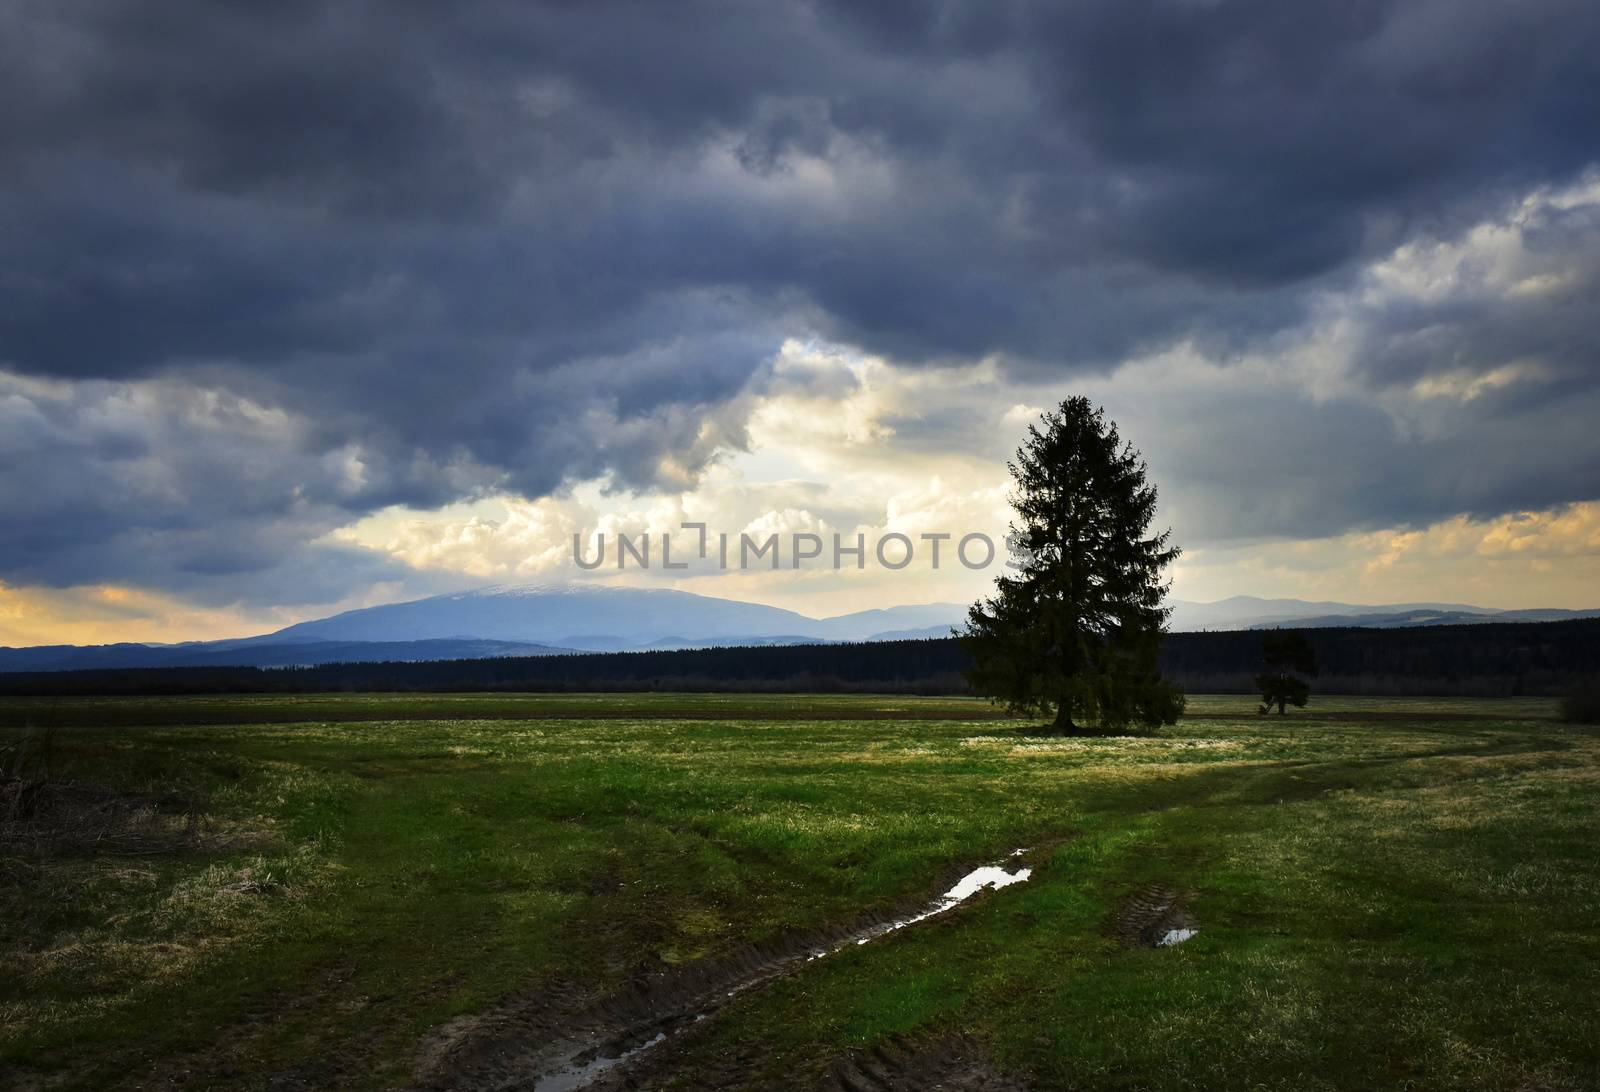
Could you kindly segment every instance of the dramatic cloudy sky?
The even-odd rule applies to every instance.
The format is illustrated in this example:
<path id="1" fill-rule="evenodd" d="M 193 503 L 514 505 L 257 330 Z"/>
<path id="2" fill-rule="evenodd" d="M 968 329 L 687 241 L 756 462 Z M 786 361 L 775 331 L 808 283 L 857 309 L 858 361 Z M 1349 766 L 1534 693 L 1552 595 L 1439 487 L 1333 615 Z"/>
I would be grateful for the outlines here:
<path id="1" fill-rule="evenodd" d="M 573 579 L 571 532 L 666 529 L 696 518 L 720 530 L 1001 530 L 1006 458 L 1033 413 L 1072 392 L 1096 397 L 1148 457 L 1183 558 L 1175 591 L 1190 600 L 1246 593 L 1386 601 L 1436 598 L 1496 605 L 1600 606 L 1600 6 L 1589 0 L 916 2 L 502 3 L 15 0 L 0 23 L 0 643 L 209 637 L 256 631 L 330 610 L 483 583 Z M 686 574 L 681 586 L 820 611 L 974 595 L 988 575 L 916 566 L 898 573 Z"/>

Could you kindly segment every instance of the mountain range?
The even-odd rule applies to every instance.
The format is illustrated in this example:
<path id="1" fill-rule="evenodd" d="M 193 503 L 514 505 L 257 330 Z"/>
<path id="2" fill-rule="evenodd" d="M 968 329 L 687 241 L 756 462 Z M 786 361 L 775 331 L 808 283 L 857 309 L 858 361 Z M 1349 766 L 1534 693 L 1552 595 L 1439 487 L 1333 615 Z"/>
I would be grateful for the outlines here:
<path id="1" fill-rule="evenodd" d="M 693 647 L 870 641 L 947 636 L 963 622 L 967 607 L 956 603 L 910 605 L 817 618 L 781 608 L 672 590 L 576 584 L 568 585 L 504 585 L 343 612 L 254 637 L 178 644 L 58 645 L 0 649 L 0 672 L 180 666 L 290 666 L 340 662 L 436 660 Z M 1239 596 L 1213 603 L 1173 601 L 1173 631 L 1346 626 L 1391 627 L 1513 621 L 1543 621 L 1600 616 L 1600 610 L 1537 609 L 1505 611 L 1448 602 L 1369 605 Z"/>
<path id="2" fill-rule="evenodd" d="M 1174 599 L 1169 629 L 1178 632 L 1272 628 L 1323 628 L 1349 626 L 1384 628 L 1424 625 L 1550 621 L 1600 616 L 1600 609 L 1580 610 L 1549 608 L 1507 610 L 1455 603 L 1425 602 L 1373 605 L 1296 599 L 1236 596 L 1208 604 Z"/>

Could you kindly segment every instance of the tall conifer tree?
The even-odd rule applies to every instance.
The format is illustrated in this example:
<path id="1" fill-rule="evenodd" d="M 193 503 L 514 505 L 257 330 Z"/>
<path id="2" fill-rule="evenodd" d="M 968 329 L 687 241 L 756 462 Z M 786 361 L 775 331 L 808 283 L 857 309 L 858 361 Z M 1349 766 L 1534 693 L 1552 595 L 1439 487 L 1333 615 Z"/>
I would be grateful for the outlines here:
<path id="1" fill-rule="evenodd" d="M 1067 734 L 1090 722 L 1103 732 L 1174 722 L 1184 705 L 1180 690 L 1159 678 L 1156 655 L 1170 609 L 1161 604 L 1168 588 L 1161 573 L 1180 553 L 1168 544 L 1169 533 L 1149 534 L 1158 495 L 1139 453 L 1121 440 L 1116 426 L 1084 397 L 1073 397 L 1029 427 L 1027 439 L 1009 466 L 1014 482 L 1010 574 L 999 577 L 994 595 L 969 609 L 967 642 L 974 663 L 967 676 L 972 688 L 1025 715 L 1054 715 L 1053 729 Z"/>

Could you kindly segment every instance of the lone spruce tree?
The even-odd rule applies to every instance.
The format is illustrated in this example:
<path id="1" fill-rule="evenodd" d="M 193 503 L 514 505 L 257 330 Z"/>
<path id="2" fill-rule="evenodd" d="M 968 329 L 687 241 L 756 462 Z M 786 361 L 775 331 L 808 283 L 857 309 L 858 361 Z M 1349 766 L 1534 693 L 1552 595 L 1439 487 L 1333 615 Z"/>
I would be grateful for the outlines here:
<path id="1" fill-rule="evenodd" d="M 1181 552 L 1168 544 L 1169 533 L 1149 534 L 1158 492 L 1146 479 L 1147 467 L 1138 452 L 1121 440 L 1115 425 L 1084 397 L 1073 397 L 1029 427 L 1027 439 L 1009 466 L 1016 488 L 1010 500 L 1016 514 L 1008 539 L 1013 573 L 998 577 L 995 595 L 970 607 L 966 642 L 973 662 L 966 679 L 976 692 L 1005 703 L 1010 711 L 1030 716 L 1055 714 L 1051 730 L 1065 735 L 1092 721 L 1103 732 L 1173 723 L 1184 707 L 1182 692 L 1159 677 L 1156 656 L 1170 609 L 1161 606 L 1167 587 L 1161 573 Z"/>

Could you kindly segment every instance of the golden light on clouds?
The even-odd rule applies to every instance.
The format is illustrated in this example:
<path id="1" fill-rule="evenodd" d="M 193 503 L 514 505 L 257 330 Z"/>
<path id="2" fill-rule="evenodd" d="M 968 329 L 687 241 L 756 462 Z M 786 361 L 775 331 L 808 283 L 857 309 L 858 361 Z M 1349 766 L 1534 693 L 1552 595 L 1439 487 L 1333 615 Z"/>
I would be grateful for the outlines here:
<path id="1" fill-rule="evenodd" d="M 1441 601 L 1502 608 L 1600 605 L 1600 500 L 1545 511 L 1517 513 L 1483 521 L 1462 515 L 1421 529 L 1392 529 L 1319 539 L 1269 542 L 1189 552 L 1178 565 L 1175 596 L 1205 602 L 1247 590 L 1252 594 L 1371 603 Z M 570 533 L 584 524 L 629 532 L 675 530 L 683 518 L 730 521 L 729 528 L 759 532 L 834 529 L 804 505 L 756 511 L 750 504 L 763 491 L 748 490 L 722 498 L 658 498 L 656 505 L 599 519 L 579 501 L 500 499 L 450 513 L 388 515 L 342 537 L 363 542 L 417 566 L 465 574 L 480 582 L 559 581 L 578 576 L 570 561 Z M 119 584 L 48 590 L 0 585 L 0 645 L 217 639 L 263 632 L 306 618 L 396 597 L 399 589 L 379 589 L 333 608 L 207 608 Z M 689 572 L 672 585 L 702 594 L 763 601 L 817 615 L 911 602 L 966 601 L 985 591 L 993 575 L 947 566 L 935 573 L 919 566 L 905 570 Z M 960 494 L 935 481 L 891 498 L 889 517 L 865 533 L 892 528 L 911 535 L 993 511 L 1002 491 Z M 622 575 L 630 584 L 659 581 L 660 573 Z"/>
<path id="2" fill-rule="evenodd" d="M 137 588 L 115 585 L 92 585 L 65 589 L 19 588 L 0 584 L 0 644 L 16 646 L 43 644 L 100 644 L 122 642 L 171 642 L 233 637 L 249 631 L 252 625 L 270 621 L 235 609 L 209 609 L 187 604 L 177 598 Z"/>
<path id="3" fill-rule="evenodd" d="M 1311 540 L 1255 543 L 1230 549 L 1195 551 L 1181 562 L 1176 591 L 1183 598 L 1206 600 L 1233 594 L 1248 585 L 1251 594 L 1371 603 L 1445 601 L 1508 609 L 1549 606 L 1588 608 L 1600 603 L 1600 500 L 1542 511 L 1514 513 L 1483 521 L 1462 515 L 1420 529 L 1392 529 Z"/>

